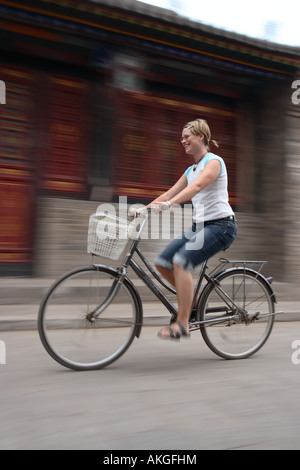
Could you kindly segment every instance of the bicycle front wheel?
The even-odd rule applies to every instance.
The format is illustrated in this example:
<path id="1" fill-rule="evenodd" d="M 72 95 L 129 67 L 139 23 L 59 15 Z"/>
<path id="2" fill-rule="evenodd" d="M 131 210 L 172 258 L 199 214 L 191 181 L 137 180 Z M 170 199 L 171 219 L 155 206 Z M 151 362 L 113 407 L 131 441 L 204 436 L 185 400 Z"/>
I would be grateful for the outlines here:
<path id="1" fill-rule="evenodd" d="M 141 311 L 138 298 L 131 283 L 126 277 L 122 283 L 118 283 L 119 273 L 113 269 L 103 266 L 98 266 L 78 269 L 63 276 L 51 287 L 40 306 L 38 317 L 38 329 L 41 340 L 45 348 L 52 358 L 64 366 L 76 370 L 88 370 L 99 369 L 106 366 L 116 360 L 128 349 L 139 329 Z"/>
<path id="2" fill-rule="evenodd" d="M 219 356 L 226 359 L 240 359 L 249 357 L 259 350 L 266 342 L 272 330 L 275 312 L 273 291 L 265 278 L 253 270 L 241 268 L 232 268 L 217 276 L 216 282 L 209 283 L 205 290 L 201 302 L 200 319 L 203 323 L 200 328 L 204 340 L 210 349 Z"/>

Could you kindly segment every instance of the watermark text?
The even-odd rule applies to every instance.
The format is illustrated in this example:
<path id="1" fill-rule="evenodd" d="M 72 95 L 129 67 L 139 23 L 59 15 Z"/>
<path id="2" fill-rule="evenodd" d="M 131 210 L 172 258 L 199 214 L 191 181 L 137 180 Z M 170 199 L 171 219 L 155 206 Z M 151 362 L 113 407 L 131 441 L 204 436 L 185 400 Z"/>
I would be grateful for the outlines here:
<path id="1" fill-rule="evenodd" d="M 160 454 L 152 453 L 148 454 L 148 456 L 146 452 L 142 459 L 136 456 L 122 456 L 111 454 L 108 456 L 104 457 L 103 462 L 104 465 L 123 465 L 133 468 L 137 465 L 141 464 L 152 465 L 197 465 L 197 455 L 195 454 L 191 455 L 187 454 Z"/>
<path id="2" fill-rule="evenodd" d="M 179 236 L 191 226 L 192 222 L 192 216 L 193 212 L 190 204 L 179 205 L 175 203 L 170 210 L 164 211 L 155 210 L 151 211 L 151 217 L 147 218 L 143 231 L 140 235 L 141 239 L 162 240 L 169 240 L 174 238 L 174 236 Z M 130 206 L 127 202 L 127 196 L 120 196 L 118 204 L 104 203 L 100 204 L 97 208 L 96 214 L 107 214 L 108 216 L 104 221 L 100 221 L 97 228 L 98 233 L 106 234 L 108 238 L 125 238 L 129 237 L 135 239 L 140 229 L 143 218 L 135 218 L 129 223 L 128 230 L 122 230 L 122 220 L 128 219 L 128 214 L 133 210 L 141 211 L 147 207 L 142 204 L 135 204 Z M 204 209 L 200 206 L 197 215 L 203 222 L 202 217 L 204 217 Z M 195 233 L 191 232 L 184 234 L 188 239 L 194 237 Z M 114 218 L 116 218 L 116 222 L 114 226 Z M 196 249 L 192 245 L 190 249 Z M 199 229 L 201 223 L 199 222 Z"/>
<path id="3" fill-rule="evenodd" d="M 295 365 L 299 365 L 300 363 L 300 340 L 294 340 L 291 347 L 296 350 L 292 353 L 292 357 L 291 359 L 293 364 Z"/>
<path id="4" fill-rule="evenodd" d="M 293 104 L 298 105 L 300 102 L 300 80 L 294 80 L 291 86 L 293 90 L 294 88 L 295 90 L 292 94 L 291 99 Z"/>
<path id="5" fill-rule="evenodd" d="M 4 341 L 0 340 L 0 365 L 6 364 L 6 345 Z"/>
<path id="6" fill-rule="evenodd" d="M 6 104 L 6 86 L 4 81 L 0 80 L 0 104 Z"/>

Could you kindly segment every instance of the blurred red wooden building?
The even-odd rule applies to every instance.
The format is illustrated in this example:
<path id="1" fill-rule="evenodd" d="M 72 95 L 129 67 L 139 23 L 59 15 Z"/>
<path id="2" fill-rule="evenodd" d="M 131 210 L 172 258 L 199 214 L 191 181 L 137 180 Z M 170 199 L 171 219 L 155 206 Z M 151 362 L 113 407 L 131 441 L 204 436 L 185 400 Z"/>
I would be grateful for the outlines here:
<path id="1" fill-rule="evenodd" d="M 291 84 L 299 73 L 300 62 L 299 49 L 256 40 L 203 25 L 179 16 L 172 12 L 130 0 L 120 1 L 19 1 L 0 1 L 0 78 L 6 85 L 6 103 L 0 105 L 0 222 L 0 274 L 34 274 L 34 253 L 37 229 L 36 204 L 39 197 L 61 197 L 82 200 L 112 201 L 122 194 L 135 201 L 147 202 L 173 184 L 188 165 L 179 141 L 182 125 L 193 118 L 200 117 L 207 119 L 229 170 L 231 202 L 237 211 L 268 211 L 271 205 L 268 195 L 276 188 L 277 193 L 275 199 L 279 201 L 283 191 L 281 170 L 272 171 L 272 163 L 277 162 L 283 172 L 285 165 L 280 160 L 285 147 L 282 131 L 290 104 Z"/>

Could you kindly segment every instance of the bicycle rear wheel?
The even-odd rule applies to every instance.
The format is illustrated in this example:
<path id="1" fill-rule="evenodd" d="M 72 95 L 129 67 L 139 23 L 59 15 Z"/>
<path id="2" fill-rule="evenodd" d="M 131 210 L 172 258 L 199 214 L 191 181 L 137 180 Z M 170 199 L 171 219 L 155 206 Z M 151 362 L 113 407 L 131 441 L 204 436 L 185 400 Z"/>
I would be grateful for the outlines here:
<path id="1" fill-rule="evenodd" d="M 77 269 L 63 276 L 49 290 L 41 304 L 38 316 L 38 329 L 41 340 L 45 348 L 54 360 L 66 367 L 76 370 L 88 370 L 99 369 L 106 366 L 116 360 L 128 349 L 134 338 L 139 333 L 141 318 L 141 309 L 139 299 L 130 281 L 126 277 L 122 283 L 117 283 L 119 273 L 113 269 L 103 266 L 97 266 Z M 93 312 L 100 310 L 104 310 L 97 316 L 93 316 Z M 117 285 L 119 290 L 114 290 Z"/>
<path id="2" fill-rule="evenodd" d="M 273 328 L 275 307 L 273 291 L 265 278 L 253 270 L 242 268 L 233 268 L 223 272 L 216 278 L 216 282 L 209 283 L 206 288 L 201 299 L 200 320 L 209 322 L 201 325 L 200 329 L 204 340 L 210 349 L 219 356 L 226 359 L 240 359 L 249 357 L 258 351 L 266 342 Z"/>

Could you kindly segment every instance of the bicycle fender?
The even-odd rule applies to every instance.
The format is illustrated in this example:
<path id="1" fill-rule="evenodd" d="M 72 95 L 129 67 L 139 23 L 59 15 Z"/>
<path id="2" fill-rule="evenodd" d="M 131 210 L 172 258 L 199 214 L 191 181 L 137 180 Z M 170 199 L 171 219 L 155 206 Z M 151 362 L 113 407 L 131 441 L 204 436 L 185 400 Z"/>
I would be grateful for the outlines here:
<path id="1" fill-rule="evenodd" d="M 122 282 L 126 285 L 133 297 L 137 308 L 137 322 L 135 332 L 135 336 L 139 339 L 143 322 L 143 308 L 141 298 L 139 293 L 131 280 L 126 276 L 125 276 Z M 113 268 L 106 265 L 98 264 L 93 264 L 95 269 L 100 268 L 113 276 L 119 277 L 121 273 L 118 269 Z"/>

